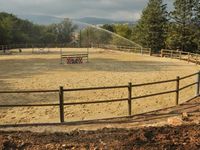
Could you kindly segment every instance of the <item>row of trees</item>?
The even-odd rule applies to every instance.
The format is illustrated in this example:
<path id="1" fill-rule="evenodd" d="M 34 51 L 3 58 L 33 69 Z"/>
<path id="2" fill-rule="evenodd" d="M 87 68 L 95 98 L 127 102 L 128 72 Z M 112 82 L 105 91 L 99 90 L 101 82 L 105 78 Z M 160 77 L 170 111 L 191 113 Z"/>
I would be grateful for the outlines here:
<path id="1" fill-rule="evenodd" d="M 41 44 L 50 43 L 68 43 L 72 41 L 73 35 L 72 37 L 73 32 L 77 29 L 77 26 L 73 25 L 71 21 L 68 19 L 66 19 L 62 22 L 58 24 L 54 24 L 46 26 L 42 25 L 37 25 L 30 22 L 29 21 L 20 19 L 15 16 L 11 14 L 4 13 L 0 13 L 0 45 L 10 44 L 33 43 Z"/>
<path id="2" fill-rule="evenodd" d="M 137 24 L 131 27 L 127 25 L 105 25 L 101 27 L 110 31 L 115 32 L 142 45 L 142 46 L 151 48 L 156 52 L 162 48 L 175 49 L 179 49 L 185 51 L 196 51 L 200 50 L 200 0 L 174 0 L 174 10 L 167 12 L 167 5 L 163 4 L 163 0 L 149 0 L 147 7 L 143 10 L 141 18 L 137 23 Z"/>
<path id="3" fill-rule="evenodd" d="M 126 40 L 129 39 L 131 36 L 131 30 L 128 25 L 111 25 L 105 24 L 107 25 L 103 25 L 101 28 L 93 26 L 86 27 L 86 28 L 81 30 L 80 33 L 80 43 L 83 47 L 83 45 L 98 44 L 105 44 L 122 45 L 132 45 L 133 47 L 133 42 L 132 44 L 131 40 Z"/>
<path id="4" fill-rule="evenodd" d="M 102 28 L 115 33 L 123 37 L 133 41 L 145 47 L 152 48 L 153 51 L 156 52 L 163 48 L 174 49 L 179 49 L 184 51 L 188 51 L 197 52 L 200 48 L 200 0 L 174 0 L 174 10 L 167 12 L 167 5 L 163 4 L 163 0 L 149 0 L 148 4 L 144 9 L 142 13 L 141 19 L 135 25 L 131 26 L 127 24 L 123 25 L 103 25 Z M 36 43 L 70 43 L 73 38 L 72 34 L 77 28 L 77 26 L 72 24 L 72 22 L 68 19 L 66 19 L 62 22 L 58 24 L 54 24 L 46 26 L 36 25 L 26 20 L 19 19 L 13 15 L 5 13 L 0 13 L 0 45 L 5 44 Z M 79 34 L 80 44 L 84 45 L 88 45 L 89 43 L 100 44 L 116 44 L 127 45 L 132 43 L 128 41 L 115 35 L 93 27 L 89 27 L 82 30 Z"/>

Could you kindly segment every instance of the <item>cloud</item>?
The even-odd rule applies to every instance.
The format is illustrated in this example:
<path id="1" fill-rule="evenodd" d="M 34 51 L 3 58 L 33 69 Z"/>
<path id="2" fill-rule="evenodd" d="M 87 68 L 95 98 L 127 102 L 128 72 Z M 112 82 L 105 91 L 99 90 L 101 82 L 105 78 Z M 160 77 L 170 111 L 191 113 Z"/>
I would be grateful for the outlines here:
<path id="1" fill-rule="evenodd" d="M 109 18 L 117 20 L 135 20 L 139 19 L 141 13 L 143 8 L 145 7 L 148 1 L 149 0 L 0 0 L 0 11 L 3 11 L 16 14 L 19 15 L 36 15 L 36 14 L 53 16 L 62 17 L 77 18 L 86 17 L 94 17 Z"/>

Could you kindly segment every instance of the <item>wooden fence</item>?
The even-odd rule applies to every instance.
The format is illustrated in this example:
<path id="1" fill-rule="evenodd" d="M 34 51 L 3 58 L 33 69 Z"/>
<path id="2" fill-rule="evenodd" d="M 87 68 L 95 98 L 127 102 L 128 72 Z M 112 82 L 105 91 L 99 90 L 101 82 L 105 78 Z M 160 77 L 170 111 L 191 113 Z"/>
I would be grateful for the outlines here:
<path id="1" fill-rule="evenodd" d="M 96 45 L 92 45 L 92 47 L 99 48 L 108 49 L 121 51 L 130 52 L 144 54 L 151 55 L 152 53 L 151 49 L 149 48 L 136 47 L 124 45 L 113 45 L 103 44 L 100 44 Z"/>
<path id="2" fill-rule="evenodd" d="M 60 43 L 55 43 L 39 44 L 35 43 L 35 44 L 28 43 L 26 44 L 14 44 L 4 45 L 0 45 L 0 50 L 9 50 L 13 49 L 26 48 L 53 48 L 60 47 L 58 48 L 71 47 L 78 47 L 75 45 L 64 43 L 58 44 Z"/>
<path id="3" fill-rule="evenodd" d="M 193 53 L 189 52 L 180 51 L 172 50 L 162 49 L 161 52 L 161 57 L 168 57 L 178 59 L 183 60 L 194 63 L 199 64 L 200 64 L 200 55 L 198 54 Z"/>
<path id="4" fill-rule="evenodd" d="M 52 48 L 73 48 L 77 48 L 80 46 L 67 44 L 63 43 L 65 44 L 18 44 L 4 45 L 0 45 L 0 53 L 7 54 L 11 54 L 10 50 L 17 49 L 21 49 L 32 48 L 32 53 L 45 53 L 45 51 L 42 49 L 47 48 L 47 49 Z M 152 53 L 151 49 L 149 48 L 136 47 L 125 45 L 120 45 L 102 44 L 94 44 L 90 46 L 90 47 L 106 49 L 116 50 L 121 51 L 137 53 L 151 55 Z M 81 48 L 88 48 L 88 46 L 81 46 Z M 34 50 L 34 48 L 38 48 L 38 50 Z M 49 52 L 48 49 L 46 52 Z"/>
<path id="5" fill-rule="evenodd" d="M 17 93 L 15 94 L 22 93 L 50 93 L 54 92 L 58 93 L 59 97 L 58 103 L 46 104 L 34 104 L 14 105 L 0 105 L 0 108 L 4 108 L 25 107 L 44 107 L 57 106 L 59 107 L 59 111 L 60 123 L 64 123 L 65 122 L 64 113 L 64 106 L 86 105 L 105 103 L 126 102 L 128 107 L 127 106 L 128 115 L 126 116 L 132 116 L 132 102 L 135 100 L 145 98 L 162 95 L 166 95 L 171 93 L 175 93 L 176 95 L 175 99 L 174 100 L 174 106 L 178 105 L 180 104 L 179 99 L 180 101 L 180 91 L 181 91 L 192 86 L 196 86 L 196 95 L 195 97 L 191 96 L 191 100 L 192 99 L 199 96 L 200 90 L 200 72 L 186 76 L 182 77 L 178 77 L 175 79 L 162 81 L 152 82 L 151 83 L 135 84 L 130 83 L 127 85 L 118 86 L 100 87 L 80 88 L 68 89 L 64 89 L 66 88 L 60 86 L 58 90 L 36 90 L 16 91 L 0 91 L 0 94 L 6 94 Z M 84 91 L 101 90 L 105 90 L 107 89 L 126 89 L 128 90 L 128 94 L 126 98 L 96 101 L 77 102 L 65 103 L 64 100 L 64 93 L 67 92 Z M 150 94 L 139 96 L 135 96 L 137 97 L 132 96 L 132 89 L 136 87 L 144 87 L 150 85 L 156 85 L 163 84 L 165 83 L 176 83 L 176 89 L 172 89 L 167 91 Z M 197 78 L 196 82 L 180 87 L 180 81 L 189 78 L 193 77 L 196 76 Z"/>

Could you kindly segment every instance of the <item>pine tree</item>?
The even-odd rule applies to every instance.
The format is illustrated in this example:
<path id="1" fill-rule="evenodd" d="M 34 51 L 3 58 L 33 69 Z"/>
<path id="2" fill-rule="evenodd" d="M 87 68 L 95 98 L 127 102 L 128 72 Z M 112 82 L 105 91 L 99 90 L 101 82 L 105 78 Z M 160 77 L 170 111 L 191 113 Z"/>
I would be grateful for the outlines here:
<path id="1" fill-rule="evenodd" d="M 174 11 L 171 12 L 171 16 L 172 20 L 171 23 L 170 28 L 167 39 L 167 46 L 173 48 L 173 49 L 177 48 L 182 50 L 185 51 L 195 51 L 193 50 L 197 49 L 197 45 L 195 42 L 195 29 L 194 31 L 195 26 L 195 22 L 196 10 L 194 9 L 196 5 L 196 3 L 200 0 L 175 0 L 174 5 Z"/>
<path id="2" fill-rule="evenodd" d="M 194 9 L 195 14 L 194 15 L 195 28 L 192 29 L 195 30 L 195 40 L 194 40 L 197 45 L 198 53 L 200 50 L 200 0 L 196 0 L 195 2 Z"/>
<path id="3" fill-rule="evenodd" d="M 164 5 L 162 0 L 149 0 L 147 7 L 143 10 L 141 18 L 136 26 L 133 30 L 132 35 L 133 33 L 133 40 L 137 42 L 142 45 L 142 46 L 151 48 L 154 52 L 157 52 L 166 45 L 164 44 L 166 33 L 167 16 L 166 5 Z"/>

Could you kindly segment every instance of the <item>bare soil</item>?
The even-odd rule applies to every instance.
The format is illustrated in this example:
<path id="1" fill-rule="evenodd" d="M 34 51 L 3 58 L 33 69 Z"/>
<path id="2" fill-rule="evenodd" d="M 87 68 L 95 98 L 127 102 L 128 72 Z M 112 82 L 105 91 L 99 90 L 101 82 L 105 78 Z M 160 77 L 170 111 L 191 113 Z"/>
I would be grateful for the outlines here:
<path id="1" fill-rule="evenodd" d="M 0 132 L 0 149 L 4 150 L 11 149 L 46 149 L 50 150 L 59 149 L 81 149 L 85 150 L 92 149 L 90 150 L 105 149 L 115 149 L 134 150 L 139 149 L 143 150 L 150 149 L 159 149 L 173 150 L 177 149 L 181 150 L 185 149 L 186 150 L 190 149 L 192 150 L 196 150 L 200 149 L 200 125 L 191 125 L 189 126 L 184 126 L 172 127 L 168 126 L 156 128 L 154 127 L 138 129 L 105 129 L 94 131 L 74 131 L 70 133 L 56 133 L 52 134 L 46 133 L 17 132 Z"/>

